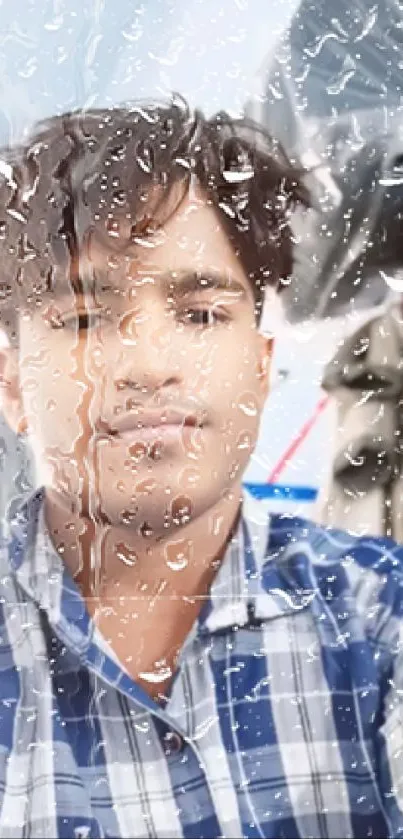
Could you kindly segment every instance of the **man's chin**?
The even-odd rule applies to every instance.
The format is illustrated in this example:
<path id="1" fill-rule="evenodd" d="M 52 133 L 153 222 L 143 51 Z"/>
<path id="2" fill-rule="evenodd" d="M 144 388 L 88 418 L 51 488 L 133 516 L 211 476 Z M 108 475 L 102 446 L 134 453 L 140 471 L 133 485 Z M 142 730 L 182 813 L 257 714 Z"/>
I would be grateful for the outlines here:
<path id="1" fill-rule="evenodd" d="M 132 536 L 134 531 L 145 540 L 164 537 L 192 521 L 199 506 L 196 501 L 189 493 L 177 492 L 173 493 L 167 488 L 158 488 L 144 497 L 140 495 L 126 498 L 99 498 L 93 503 L 90 515 L 96 522 L 115 528 L 131 531 Z"/>

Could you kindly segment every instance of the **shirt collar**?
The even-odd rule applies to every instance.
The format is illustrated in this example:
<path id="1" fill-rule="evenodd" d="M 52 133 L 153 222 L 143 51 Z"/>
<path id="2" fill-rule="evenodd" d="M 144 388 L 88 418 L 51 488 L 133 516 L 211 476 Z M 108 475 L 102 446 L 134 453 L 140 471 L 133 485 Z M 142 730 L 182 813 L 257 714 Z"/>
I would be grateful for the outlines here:
<path id="1" fill-rule="evenodd" d="M 262 505 L 256 504 L 245 492 L 243 500 L 242 514 L 238 528 L 228 547 L 226 554 L 210 590 L 210 597 L 199 618 L 199 633 L 212 634 L 232 627 L 254 625 L 298 611 L 308 606 L 315 595 L 309 573 L 299 574 L 294 566 L 299 541 L 306 538 L 310 525 L 302 520 L 285 516 L 270 516 Z"/>
<path id="2" fill-rule="evenodd" d="M 91 641 L 93 629 L 85 604 L 78 587 L 53 544 L 46 526 L 44 510 L 44 489 L 39 489 L 34 492 L 24 501 L 8 524 L 8 533 L 6 530 L 6 544 L 9 566 L 14 573 L 18 583 L 31 600 L 35 602 L 67 647 L 74 650 L 80 657 L 85 655 Z"/>
<path id="3" fill-rule="evenodd" d="M 313 539 L 312 526 L 303 520 L 287 516 L 269 516 L 245 494 L 239 524 L 212 585 L 209 598 L 201 612 L 195 630 L 196 634 L 209 635 L 234 627 L 252 625 L 299 611 L 307 607 L 315 596 L 309 559 L 309 542 Z M 54 547 L 46 527 L 44 512 L 44 489 L 31 493 L 10 521 L 6 547 L 10 567 L 21 587 L 46 615 L 62 641 L 81 656 L 85 655 L 92 640 L 94 627 L 76 583 Z"/>

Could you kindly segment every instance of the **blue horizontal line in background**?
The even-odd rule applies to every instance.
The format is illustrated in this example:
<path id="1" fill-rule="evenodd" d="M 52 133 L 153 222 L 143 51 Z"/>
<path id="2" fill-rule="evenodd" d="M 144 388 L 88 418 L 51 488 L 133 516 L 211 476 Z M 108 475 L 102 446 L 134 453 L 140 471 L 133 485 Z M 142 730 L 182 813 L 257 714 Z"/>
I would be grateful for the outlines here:
<path id="1" fill-rule="evenodd" d="M 244 487 L 255 499 L 266 499 L 281 500 L 301 502 L 311 502 L 316 500 L 318 493 L 318 489 L 313 487 L 303 486 L 290 486 L 278 484 L 264 484 L 244 483 Z"/>

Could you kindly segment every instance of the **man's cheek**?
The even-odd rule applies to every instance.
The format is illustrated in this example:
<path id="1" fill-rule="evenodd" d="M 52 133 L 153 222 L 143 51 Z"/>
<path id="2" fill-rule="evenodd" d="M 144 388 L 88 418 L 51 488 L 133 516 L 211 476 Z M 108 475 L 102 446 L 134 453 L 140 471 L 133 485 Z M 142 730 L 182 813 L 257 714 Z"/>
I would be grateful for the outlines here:
<path id="1" fill-rule="evenodd" d="M 65 454 L 73 452 L 76 442 L 85 434 L 86 424 L 83 417 L 82 393 L 77 383 L 64 376 L 63 381 L 63 388 L 61 388 L 60 381 L 51 377 L 41 380 L 37 380 L 35 389 L 25 391 L 24 403 L 26 412 L 29 416 L 29 424 L 31 432 L 49 445 L 59 445 Z"/>

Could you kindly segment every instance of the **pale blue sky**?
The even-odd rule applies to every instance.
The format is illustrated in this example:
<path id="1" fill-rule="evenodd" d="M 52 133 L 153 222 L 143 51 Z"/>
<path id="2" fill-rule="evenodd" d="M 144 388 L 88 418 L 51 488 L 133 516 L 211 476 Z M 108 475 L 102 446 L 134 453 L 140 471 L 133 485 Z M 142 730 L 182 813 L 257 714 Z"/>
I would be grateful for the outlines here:
<path id="1" fill-rule="evenodd" d="M 186 95 L 194 105 L 201 105 L 208 113 L 223 107 L 233 111 L 240 111 L 246 99 L 256 87 L 256 75 L 299 0 L 0 0 L 0 83 L 1 87 L 0 142 L 15 140 L 37 119 L 65 110 L 91 104 L 102 105 L 176 90 Z"/>

